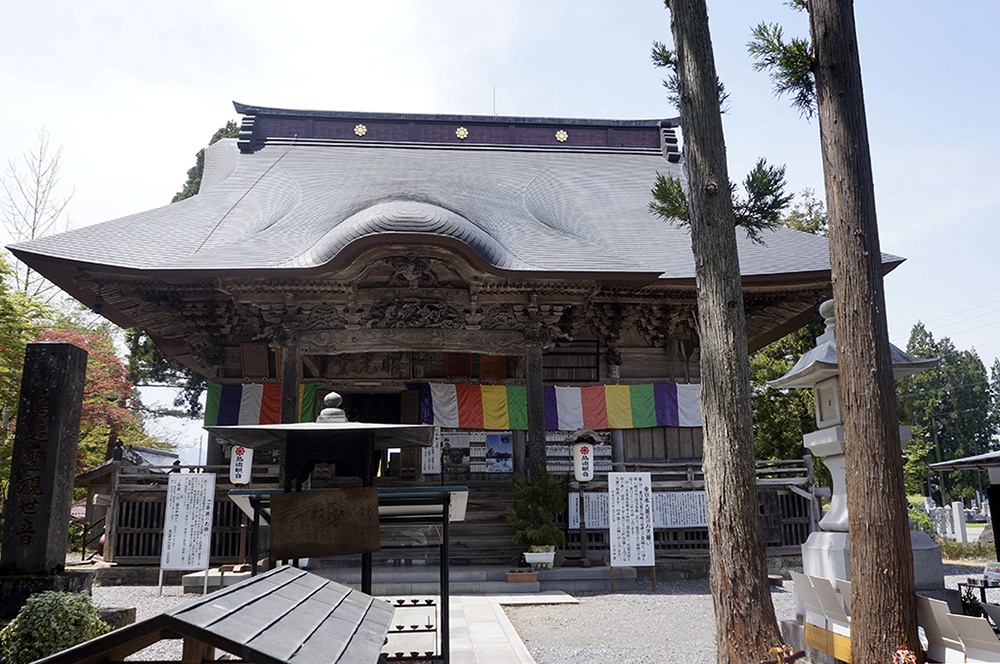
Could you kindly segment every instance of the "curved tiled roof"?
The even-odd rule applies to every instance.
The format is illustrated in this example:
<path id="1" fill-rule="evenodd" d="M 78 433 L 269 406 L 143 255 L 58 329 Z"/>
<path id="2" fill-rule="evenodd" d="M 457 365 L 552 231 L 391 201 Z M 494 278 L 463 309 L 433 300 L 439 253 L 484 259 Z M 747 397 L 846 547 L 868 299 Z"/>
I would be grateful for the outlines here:
<path id="1" fill-rule="evenodd" d="M 30 264 L 36 256 L 143 271 L 233 271 L 316 269 L 332 263 L 356 240 L 425 237 L 430 242 L 461 242 L 495 271 L 654 273 L 665 279 L 692 280 L 694 268 L 688 232 L 654 216 L 647 208 L 657 173 L 680 176 L 680 166 L 667 160 L 659 149 L 580 146 L 501 145 L 265 137 L 256 151 L 240 153 L 236 140 L 221 140 L 206 151 L 202 191 L 190 199 L 108 222 L 12 246 L 16 254 Z M 765 245 L 754 245 L 739 232 L 740 266 L 745 277 L 829 271 L 828 245 L 823 238 L 782 228 L 764 234 Z"/>

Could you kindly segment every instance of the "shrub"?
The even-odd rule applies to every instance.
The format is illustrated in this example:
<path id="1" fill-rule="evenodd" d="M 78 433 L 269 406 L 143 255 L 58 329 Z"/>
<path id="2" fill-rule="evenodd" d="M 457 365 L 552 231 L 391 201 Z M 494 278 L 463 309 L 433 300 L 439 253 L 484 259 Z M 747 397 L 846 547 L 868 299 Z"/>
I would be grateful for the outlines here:
<path id="1" fill-rule="evenodd" d="M 962 543 L 943 537 L 939 537 L 934 540 L 941 548 L 942 558 L 946 560 L 962 560 L 985 561 L 994 560 L 996 557 L 996 549 L 991 545 L 987 545 L 976 542 Z"/>
<path id="2" fill-rule="evenodd" d="M 512 541 L 516 544 L 531 546 L 563 546 L 566 540 L 563 531 L 552 523 L 557 515 L 566 509 L 570 483 L 569 475 L 564 476 L 562 480 L 554 480 L 546 470 L 542 469 L 540 479 L 533 481 L 521 482 L 516 476 L 512 477 L 512 485 L 517 498 L 505 513 L 506 520 L 514 527 L 515 531 Z"/>
<path id="3" fill-rule="evenodd" d="M 0 632 L 0 648 L 5 664 L 26 664 L 51 655 L 108 632 L 110 628 L 100 617 L 99 612 L 88 594 L 47 591 L 32 595 L 11 623 Z"/>
<path id="4" fill-rule="evenodd" d="M 933 537 L 936 533 L 936 526 L 932 518 L 925 512 L 921 509 L 909 509 L 909 517 L 913 524 L 912 530 L 923 532 Z"/>

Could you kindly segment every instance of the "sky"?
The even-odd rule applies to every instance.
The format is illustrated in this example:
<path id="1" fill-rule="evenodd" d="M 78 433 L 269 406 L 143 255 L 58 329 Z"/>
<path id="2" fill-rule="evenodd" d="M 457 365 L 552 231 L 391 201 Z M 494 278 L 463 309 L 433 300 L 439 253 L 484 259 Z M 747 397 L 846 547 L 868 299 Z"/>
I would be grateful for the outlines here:
<path id="1" fill-rule="evenodd" d="M 669 13 L 659 0 L 492 0 L 369 0 L 365 2 L 130 0 L 36 0 L 6 6 L 0 32 L 0 165 L 37 145 L 37 132 L 44 127 L 54 147 L 61 146 L 61 191 L 74 226 L 80 227 L 165 205 L 182 186 L 195 154 L 219 127 L 238 118 L 231 102 L 292 109 L 633 119 L 676 117 L 649 54 L 652 41 L 670 42 Z M 1000 42 L 994 35 L 1000 20 L 1000 3 L 990 0 L 945 3 L 868 0 L 855 6 L 882 250 L 907 259 L 884 280 L 890 341 L 904 348 L 913 324 L 922 320 L 937 339 L 947 335 L 959 349 L 975 348 L 988 368 L 1000 353 L 1000 261 L 993 257 L 1000 243 L 1000 133 L 991 128 L 1000 102 Z M 762 21 L 782 23 L 787 36 L 807 37 L 807 19 L 776 0 L 708 0 L 717 69 L 731 96 L 724 120 L 731 179 L 740 180 L 760 157 L 785 166 L 790 191 L 824 193 L 818 123 L 804 119 L 783 99 L 774 98 L 767 75 L 753 71 L 746 49 L 753 26 Z"/>

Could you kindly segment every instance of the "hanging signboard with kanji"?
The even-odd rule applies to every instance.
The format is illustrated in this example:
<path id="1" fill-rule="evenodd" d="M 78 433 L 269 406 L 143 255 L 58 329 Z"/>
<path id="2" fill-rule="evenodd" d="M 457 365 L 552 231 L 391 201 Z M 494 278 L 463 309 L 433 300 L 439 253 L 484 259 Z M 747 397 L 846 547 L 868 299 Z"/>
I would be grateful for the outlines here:
<path id="1" fill-rule="evenodd" d="M 572 445 L 573 450 L 574 468 L 575 479 L 579 482 L 587 482 L 593 480 L 594 476 L 594 445 L 590 442 L 579 442 Z"/>
<path id="2" fill-rule="evenodd" d="M 187 474 L 173 473 L 169 475 L 165 521 L 160 566 L 161 570 L 194 570 L 207 569 L 209 565 L 216 475 L 209 473 Z"/>
<path id="3" fill-rule="evenodd" d="M 609 495 L 609 533 L 611 566 L 653 566 L 655 562 L 653 538 L 653 514 L 651 480 L 649 473 L 608 473 Z"/>
<path id="4" fill-rule="evenodd" d="M 239 445 L 235 445 L 232 449 L 230 471 L 230 480 L 232 484 L 237 485 L 249 484 L 251 477 L 253 454 L 253 449 Z"/>

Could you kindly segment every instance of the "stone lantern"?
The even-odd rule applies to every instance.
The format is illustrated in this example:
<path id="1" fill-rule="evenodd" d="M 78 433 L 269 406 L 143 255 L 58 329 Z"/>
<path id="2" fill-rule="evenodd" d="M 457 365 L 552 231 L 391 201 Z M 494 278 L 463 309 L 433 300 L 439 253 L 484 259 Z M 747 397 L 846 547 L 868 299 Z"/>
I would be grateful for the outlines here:
<path id="1" fill-rule="evenodd" d="M 835 332 L 833 299 L 821 304 L 819 311 L 826 324 L 825 332 L 816 340 L 816 347 L 805 353 L 787 374 L 767 384 L 773 388 L 813 388 L 817 431 L 803 436 L 804 445 L 816 456 L 822 457 L 831 474 L 833 484 L 830 504 L 826 514 L 819 523 L 820 531 L 812 533 L 803 548 L 803 566 L 806 574 L 834 579 L 850 579 L 850 547 L 849 543 L 843 422 L 840 405 L 839 376 Z M 940 559 L 940 549 L 926 534 L 911 531 L 918 588 L 940 587 L 944 584 Z M 889 344 L 894 378 L 902 378 L 936 366 L 938 360 L 917 358 Z M 900 426 L 901 443 L 911 438 L 909 426 Z"/>

